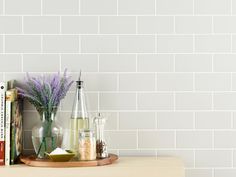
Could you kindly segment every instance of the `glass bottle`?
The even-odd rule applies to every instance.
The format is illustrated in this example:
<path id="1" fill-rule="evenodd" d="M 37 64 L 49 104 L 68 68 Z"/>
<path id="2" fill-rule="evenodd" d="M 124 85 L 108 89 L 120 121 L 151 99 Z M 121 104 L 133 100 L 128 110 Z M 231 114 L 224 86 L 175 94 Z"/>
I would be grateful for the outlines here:
<path id="1" fill-rule="evenodd" d="M 96 135 L 96 148 L 97 158 L 106 158 L 108 157 L 107 146 L 104 135 L 104 129 L 106 121 L 107 120 L 103 117 L 102 117 L 100 113 L 99 113 L 97 117 L 94 118 L 94 123 Z"/>
<path id="2" fill-rule="evenodd" d="M 70 120 L 70 150 L 74 151 L 76 154 L 78 150 L 78 143 L 79 135 L 79 131 L 85 129 L 89 129 L 89 118 L 87 110 L 86 101 L 84 90 L 83 81 L 80 81 L 80 80 L 76 82 L 76 92 L 74 100 L 73 108 Z"/>
<path id="3" fill-rule="evenodd" d="M 96 142 L 94 132 L 91 130 L 81 130 L 79 133 L 79 145 L 78 150 L 79 156 L 79 160 L 87 161 L 88 160 L 95 160 L 96 158 Z"/>

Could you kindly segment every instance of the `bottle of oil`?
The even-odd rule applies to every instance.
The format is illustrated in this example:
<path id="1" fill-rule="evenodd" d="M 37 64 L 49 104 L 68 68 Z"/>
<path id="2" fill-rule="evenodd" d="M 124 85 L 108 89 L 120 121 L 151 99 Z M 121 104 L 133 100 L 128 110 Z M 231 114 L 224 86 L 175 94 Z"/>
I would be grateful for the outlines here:
<path id="1" fill-rule="evenodd" d="M 80 131 L 85 129 L 89 129 L 89 118 L 87 110 L 86 101 L 84 90 L 83 81 L 80 80 L 80 77 L 78 81 L 76 81 L 76 92 L 74 100 L 73 108 L 70 120 L 70 149 L 76 153 L 78 152 L 78 145 L 79 133 Z"/>

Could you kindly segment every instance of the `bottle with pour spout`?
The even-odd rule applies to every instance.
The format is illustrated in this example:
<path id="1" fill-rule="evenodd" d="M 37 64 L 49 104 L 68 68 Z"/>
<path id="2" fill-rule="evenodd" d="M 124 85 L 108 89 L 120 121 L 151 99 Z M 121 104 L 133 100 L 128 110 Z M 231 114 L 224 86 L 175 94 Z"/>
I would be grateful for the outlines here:
<path id="1" fill-rule="evenodd" d="M 76 93 L 74 99 L 73 107 L 71 116 L 70 121 L 70 149 L 76 153 L 78 158 L 78 146 L 79 132 L 82 130 L 89 129 L 89 117 L 87 109 L 86 96 L 84 92 L 84 83 L 81 79 L 81 71 L 80 74 L 79 79 L 80 80 L 76 81 Z"/>

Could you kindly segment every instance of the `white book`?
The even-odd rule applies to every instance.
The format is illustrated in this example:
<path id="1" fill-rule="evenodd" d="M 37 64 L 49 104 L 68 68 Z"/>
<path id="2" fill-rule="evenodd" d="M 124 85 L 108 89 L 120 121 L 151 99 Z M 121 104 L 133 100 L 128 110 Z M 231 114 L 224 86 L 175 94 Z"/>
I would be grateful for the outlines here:
<path id="1" fill-rule="evenodd" d="M 14 101 L 15 97 L 15 90 L 13 89 L 11 90 L 7 90 L 6 93 L 6 114 L 5 118 L 6 124 L 5 122 L 6 127 L 5 144 L 5 165 L 10 165 L 10 150 L 11 134 L 11 112 L 12 102 Z"/>
<path id="2" fill-rule="evenodd" d="M 5 90 L 6 92 L 5 84 L 4 82 L 0 82 L 0 165 L 4 165 L 5 161 L 4 163 L 5 155 Z"/>

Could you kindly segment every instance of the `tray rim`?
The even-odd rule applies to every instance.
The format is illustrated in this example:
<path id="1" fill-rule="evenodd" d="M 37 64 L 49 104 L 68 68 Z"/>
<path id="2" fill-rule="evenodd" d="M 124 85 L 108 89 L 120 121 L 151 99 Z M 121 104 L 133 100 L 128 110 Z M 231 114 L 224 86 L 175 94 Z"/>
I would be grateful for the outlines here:
<path id="1" fill-rule="evenodd" d="M 61 168 L 80 167 L 91 167 L 100 166 L 109 165 L 113 163 L 118 160 L 118 155 L 110 153 L 108 158 L 101 159 L 97 159 L 92 161 L 77 161 L 59 162 L 54 162 L 47 159 L 43 160 L 36 159 L 36 157 L 31 155 L 32 156 L 24 156 L 20 157 L 20 161 L 26 165 L 29 166 L 36 167 L 40 167 L 57 168 Z"/>

